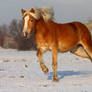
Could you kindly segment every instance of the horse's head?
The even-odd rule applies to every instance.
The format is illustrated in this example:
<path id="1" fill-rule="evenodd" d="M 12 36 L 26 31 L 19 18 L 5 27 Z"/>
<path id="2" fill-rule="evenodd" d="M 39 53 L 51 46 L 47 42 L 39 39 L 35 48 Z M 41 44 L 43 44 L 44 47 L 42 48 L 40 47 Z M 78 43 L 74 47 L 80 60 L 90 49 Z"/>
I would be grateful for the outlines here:
<path id="1" fill-rule="evenodd" d="M 36 22 L 38 20 L 41 18 L 43 18 L 44 21 L 47 22 L 53 19 L 53 17 L 54 13 L 52 8 L 48 7 L 44 7 L 42 8 L 32 8 L 28 10 L 27 11 L 23 9 L 21 10 L 23 17 L 23 21 L 24 25 L 23 30 L 24 37 L 30 37 L 28 36 L 32 33 L 31 32 L 35 30 Z"/>
<path id="2" fill-rule="evenodd" d="M 33 30 L 34 31 L 35 30 L 35 26 L 36 20 L 38 20 L 39 19 L 38 12 L 34 11 L 36 10 L 32 8 L 33 9 L 27 10 L 27 11 L 23 9 L 21 11 L 23 16 L 23 20 L 22 18 L 24 24 L 23 31 L 24 37 L 29 37 Z M 36 15 L 36 13 L 37 13 L 37 14 Z"/>

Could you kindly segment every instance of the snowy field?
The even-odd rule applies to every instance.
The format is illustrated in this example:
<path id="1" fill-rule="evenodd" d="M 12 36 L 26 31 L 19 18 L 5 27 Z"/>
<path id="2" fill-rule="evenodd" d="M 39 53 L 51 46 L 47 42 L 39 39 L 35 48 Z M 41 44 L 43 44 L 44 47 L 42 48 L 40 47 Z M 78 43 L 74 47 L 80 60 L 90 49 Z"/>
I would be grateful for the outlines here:
<path id="1" fill-rule="evenodd" d="M 20 51 L 9 49 L 0 49 L 0 92 L 92 92 L 92 64 L 90 61 L 90 60 L 76 56 L 68 52 L 69 53 L 59 53 L 58 58 L 58 70 L 57 70 L 59 77 L 59 82 L 54 82 L 52 81 L 53 71 L 51 66 L 52 61 L 51 52 L 46 52 L 44 55 L 44 59 L 45 63 L 49 69 L 49 73 L 47 75 L 42 72 L 39 64 L 38 59 L 36 56 L 36 51 Z"/>

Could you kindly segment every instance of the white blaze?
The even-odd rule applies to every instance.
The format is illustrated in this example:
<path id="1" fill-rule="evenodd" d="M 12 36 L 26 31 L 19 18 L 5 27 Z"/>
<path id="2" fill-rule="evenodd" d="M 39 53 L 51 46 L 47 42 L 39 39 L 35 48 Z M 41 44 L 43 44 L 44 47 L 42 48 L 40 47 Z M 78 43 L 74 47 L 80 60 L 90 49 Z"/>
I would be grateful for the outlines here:
<path id="1" fill-rule="evenodd" d="M 23 32 L 26 32 L 27 30 L 29 18 L 28 14 L 24 19 L 25 20 Z"/>

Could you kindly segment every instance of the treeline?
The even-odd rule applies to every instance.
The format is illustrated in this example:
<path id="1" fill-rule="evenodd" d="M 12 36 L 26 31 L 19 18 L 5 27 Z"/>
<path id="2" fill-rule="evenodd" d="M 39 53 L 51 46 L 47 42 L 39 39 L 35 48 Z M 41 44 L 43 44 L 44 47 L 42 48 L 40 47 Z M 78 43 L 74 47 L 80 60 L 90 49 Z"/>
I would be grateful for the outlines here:
<path id="1" fill-rule="evenodd" d="M 27 39 L 23 37 L 22 31 L 23 27 L 23 25 L 22 21 L 18 21 L 15 19 L 13 20 L 12 21 L 9 25 L 4 25 L 0 26 L 0 47 L 7 48 L 9 48 L 21 50 L 35 50 L 36 49 L 36 45 L 34 37 L 34 34 L 31 35 L 33 36 L 29 36 L 31 37 Z"/>

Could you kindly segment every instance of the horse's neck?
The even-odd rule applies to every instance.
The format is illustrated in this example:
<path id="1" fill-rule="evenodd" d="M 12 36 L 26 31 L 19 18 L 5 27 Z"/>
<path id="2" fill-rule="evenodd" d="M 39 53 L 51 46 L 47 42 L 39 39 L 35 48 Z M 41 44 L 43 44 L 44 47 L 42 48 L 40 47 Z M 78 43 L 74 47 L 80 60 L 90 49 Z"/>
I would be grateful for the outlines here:
<path id="1" fill-rule="evenodd" d="M 36 31 L 39 31 L 46 26 L 46 23 L 45 22 L 42 18 L 36 21 Z"/>
<path id="2" fill-rule="evenodd" d="M 48 25 L 58 24 L 53 21 L 47 22 L 45 22 L 42 17 L 41 19 L 37 20 L 36 25 L 36 30 L 38 31 L 42 29 L 46 29 L 44 28 L 48 27 Z"/>
<path id="3" fill-rule="evenodd" d="M 36 25 L 40 25 L 45 23 L 43 19 L 42 18 L 36 21 Z"/>

